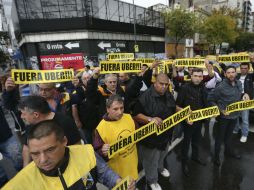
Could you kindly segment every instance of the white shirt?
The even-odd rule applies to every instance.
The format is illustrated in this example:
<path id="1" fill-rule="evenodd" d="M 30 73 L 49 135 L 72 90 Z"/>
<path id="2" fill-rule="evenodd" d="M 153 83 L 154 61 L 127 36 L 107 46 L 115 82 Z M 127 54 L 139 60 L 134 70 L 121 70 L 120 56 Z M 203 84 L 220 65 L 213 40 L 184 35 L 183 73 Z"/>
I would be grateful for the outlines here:
<path id="1" fill-rule="evenodd" d="M 242 89 L 243 89 L 242 93 L 244 93 L 244 83 L 246 76 L 247 75 L 241 75 L 239 81 L 240 79 L 240 81 L 242 85 Z"/>

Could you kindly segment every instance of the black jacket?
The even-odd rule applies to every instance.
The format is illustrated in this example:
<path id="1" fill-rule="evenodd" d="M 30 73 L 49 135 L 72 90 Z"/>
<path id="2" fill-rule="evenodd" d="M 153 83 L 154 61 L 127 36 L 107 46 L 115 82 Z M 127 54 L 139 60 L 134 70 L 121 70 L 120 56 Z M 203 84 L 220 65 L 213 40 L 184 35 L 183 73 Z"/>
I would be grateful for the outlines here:
<path id="1" fill-rule="evenodd" d="M 12 137 L 12 132 L 7 121 L 5 117 L 5 115 L 2 109 L 2 107 L 0 107 L 0 143 L 3 143 L 4 142 L 11 137 Z"/>
<path id="2" fill-rule="evenodd" d="M 10 110 L 10 112 L 14 120 L 15 126 L 15 128 L 21 132 L 25 131 L 25 125 L 22 119 L 21 118 L 21 113 L 18 109 L 18 103 L 20 99 L 19 90 L 18 88 L 15 89 L 11 91 L 8 91 L 4 90 L 2 95 L 4 106 L 6 109 Z"/>
<path id="3" fill-rule="evenodd" d="M 106 85 L 103 85 L 98 87 L 98 80 L 92 78 L 88 81 L 87 86 L 87 93 L 86 91 L 87 96 L 91 97 L 95 97 L 97 98 L 96 102 L 99 110 L 100 120 L 103 116 L 106 112 L 106 100 L 112 95 L 110 91 L 107 90 Z M 126 84 L 124 88 L 122 86 L 118 85 L 116 91 L 116 93 L 124 99 L 124 105 L 125 113 L 130 113 L 131 105 L 132 105 L 132 101 L 139 95 L 140 89 L 142 86 L 142 81 L 140 77 L 136 77 L 138 78 L 132 79 Z"/>
<path id="4" fill-rule="evenodd" d="M 206 107 L 207 103 L 205 95 L 205 89 L 203 84 L 195 85 L 191 82 L 183 85 L 178 95 L 176 102 L 177 105 L 183 108 L 189 105 L 190 105 L 191 110 L 197 110 Z"/>
<path id="5" fill-rule="evenodd" d="M 158 117 L 164 120 L 175 113 L 175 101 L 171 93 L 170 94 L 168 90 L 164 96 L 160 96 L 155 90 L 154 86 L 153 85 L 148 89 L 139 97 L 138 102 L 135 106 L 133 115 L 137 115 L 141 113 L 147 116 L 154 117 Z M 169 129 L 169 130 L 165 132 L 158 136 L 154 134 L 148 137 L 141 141 L 142 144 L 150 148 L 157 148 L 163 150 L 164 150 L 167 144 L 171 139 L 172 131 L 172 129 Z"/>
<path id="6" fill-rule="evenodd" d="M 244 82 L 244 93 L 247 93 L 249 95 L 250 99 L 253 99 L 253 89 L 254 91 L 253 86 L 253 74 L 247 74 L 245 79 Z M 239 73 L 237 76 L 238 81 L 239 80 L 241 76 Z"/>

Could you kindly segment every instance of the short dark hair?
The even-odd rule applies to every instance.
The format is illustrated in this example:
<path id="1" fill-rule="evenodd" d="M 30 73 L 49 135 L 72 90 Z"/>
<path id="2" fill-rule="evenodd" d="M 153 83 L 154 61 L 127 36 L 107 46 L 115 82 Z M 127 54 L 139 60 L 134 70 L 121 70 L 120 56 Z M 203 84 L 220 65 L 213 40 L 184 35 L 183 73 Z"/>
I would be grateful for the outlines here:
<path id="1" fill-rule="evenodd" d="M 31 96 L 28 96 L 22 97 L 20 101 L 18 106 L 20 109 L 24 109 L 27 108 L 31 110 L 31 111 L 35 111 L 44 114 L 50 113 L 50 111 L 51 111 L 47 101 L 46 100 L 46 99 L 40 96 L 36 96 L 35 95 Z"/>
<path id="2" fill-rule="evenodd" d="M 120 103 L 124 104 L 124 101 L 122 97 L 118 95 L 112 95 L 107 99 L 106 103 L 106 107 L 109 108 L 110 108 L 110 107 L 113 103 L 114 102 L 116 101 Z"/>
<path id="3" fill-rule="evenodd" d="M 84 66 L 89 70 L 90 70 L 90 66 L 88 65 Z"/>
<path id="4" fill-rule="evenodd" d="M 225 68 L 225 73 L 228 69 L 232 69 L 231 68 L 235 70 L 236 72 L 236 67 L 232 65 L 227 66 Z"/>
<path id="5" fill-rule="evenodd" d="M 51 135 L 53 132 L 55 135 L 57 140 L 59 141 L 63 141 L 65 135 L 63 129 L 53 120 L 44 120 L 32 126 L 28 131 L 27 138 L 27 142 L 32 139 L 40 139 L 47 136 Z"/>
<path id="6" fill-rule="evenodd" d="M 195 72 L 202 72 L 203 74 L 203 70 L 200 68 L 193 68 L 192 70 L 192 74 Z"/>
<path id="7" fill-rule="evenodd" d="M 239 65 L 242 66 L 248 66 L 249 69 L 250 67 L 250 63 L 246 62 L 243 62 Z"/>

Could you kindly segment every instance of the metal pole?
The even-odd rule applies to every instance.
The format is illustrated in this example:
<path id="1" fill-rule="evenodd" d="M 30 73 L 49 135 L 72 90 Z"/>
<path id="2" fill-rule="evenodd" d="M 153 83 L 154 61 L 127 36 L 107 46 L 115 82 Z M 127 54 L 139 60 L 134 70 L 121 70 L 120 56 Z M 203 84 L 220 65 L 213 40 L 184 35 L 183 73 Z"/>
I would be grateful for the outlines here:
<path id="1" fill-rule="evenodd" d="M 133 9 L 134 7 L 133 11 L 134 25 L 134 58 L 135 56 L 135 52 L 136 38 L 136 7 L 134 3 L 134 0 L 133 1 Z"/>
<path id="2" fill-rule="evenodd" d="M 246 32 L 247 24 L 247 1 L 245 1 L 245 6 L 244 10 L 245 8 L 245 12 L 244 25 L 244 32 Z"/>

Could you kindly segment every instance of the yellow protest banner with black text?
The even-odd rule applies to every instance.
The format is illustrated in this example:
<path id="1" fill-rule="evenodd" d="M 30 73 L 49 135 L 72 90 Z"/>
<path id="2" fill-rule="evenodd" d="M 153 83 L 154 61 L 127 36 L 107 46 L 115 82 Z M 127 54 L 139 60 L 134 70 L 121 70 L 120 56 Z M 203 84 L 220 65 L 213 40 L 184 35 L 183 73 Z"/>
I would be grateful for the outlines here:
<path id="1" fill-rule="evenodd" d="M 169 73 L 172 67 L 172 64 L 175 62 L 171 59 L 169 60 L 161 60 L 161 62 L 165 65 L 165 69 L 164 73 Z"/>
<path id="2" fill-rule="evenodd" d="M 175 62 L 172 60 L 162 60 L 160 61 L 166 65 L 171 65 Z"/>
<path id="3" fill-rule="evenodd" d="M 11 72 L 12 79 L 14 80 L 15 84 L 34 84 L 43 83 L 62 82 L 70 81 L 72 80 L 74 76 L 74 72 L 73 69 L 52 70 L 26 70 L 12 69 Z"/>
<path id="4" fill-rule="evenodd" d="M 250 109 L 254 108 L 254 100 L 245 100 L 237 102 L 231 104 L 226 107 L 226 113 L 230 113 L 238 111 Z"/>
<path id="5" fill-rule="evenodd" d="M 231 63 L 238 62 L 236 63 L 245 62 L 250 62 L 250 58 L 248 54 L 234 54 L 230 55 L 220 55 L 218 58 L 218 62 L 223 63 L 229 63 L 227 62 Z"/>
<path id="6" fill-rule="evenodd" d="M 188 121 L 193 122 L 201 120 L 212 117 L 219 115 L 220 115 L 220 110 L 219 112 L 218 106 L 214 106 L 210 107 L 202 109 L 196 110 L 191 112 L 191 114 L 188 119 Z"/>
<path id="7" fill-rule="evenodd" d="M 163 119 L 163 123 L 162 125 L 157 127 L 156 130 L 157 128 L 156 134 L 159 135 L 168 130 L 182 121 L 188 118 L 190 114 L 190 106 L 188 106 L 186 107 L 180 111 L 176 113 L 164 120 Z"/>
<path id="8" fill-rule="evenodd" d="M 194 58 L 192 59 L 186 58 L 184 59 L 176 59 L 175 62 L 175 66 L 180 67 L 178 66 L 185 67 L 192 67 L 205 68 L 205 59 L 198 59 Z"/>
<path id="9" fill-rule="evenodd" d="M 158 68 L 158 73 L 165 73 L 166 67 L 165 69 L 165 65 L 166 64 L 162 63 L 158 65 L 157 70 Z"/>
<path id="10" fill-rule="evenodd" d="M 121 182 L 116 185 L 112 190 L 127 190 L 128 188 L 129 183 L 130 179 L 130 177 L 128 176 L 122 180 L 121 181 Z"/>
<path id="11" fill-rule="evenodd" d="M 155 60 L 154 58 L 137 58 L 136 61 L 140 61 L 144 64 L 147 64 L 148 66 L 152 65 Z"/>
<path id="12" fill-rule="evenodd" d="M 110 158 L 112 157 L 119 152 L 123 150 L 129 146 L 140 141 L 141 140 L 152 134 L 156 132 L 156 126 L 153 121 L 149 123 L 136 130 L 129 135 L 123 138 L 112 144 L 110 144 L 110 146 L 108 154 L 108 158 Z"/>
<path id="13" fill-rule="evenodd" d="M 132 53 L 111 53 L 107 55 L 107 59 L 112 61 L 116 60 L 115 61 L 119 60 L 117 61 L 122 60 L 133 60 L 134 58 L 134 54 Z"/>
<path id="14" fill-rule="evenodd" d="M 110 147 L 108 153 L 108 157 L 109 159 L 113 157 L 116 154 L 124 150 L 129 146 L 140 141 L 145 138 L 155 133 L 158 135 L 168 130 L 185 119 L 187 119 L 190 113 L 190 106 L 188 106 L 164 120 L 163 121 L 163 125 L 159 127 L 154 124 L 156 123 L 152 122 L 151 122 L 147 124 L 136 130 L 129 135 L 121 139 L 114 143 L 110 144 Z"/>
<path id="15" fill-rule="evenodd" d="M 101 61 L 100 64 L 100 72 L 101 74 L 116 73 L 126 73 L 135 72 L 139 72 L 141 71 L 142 63 L 141 61 Z"/>

